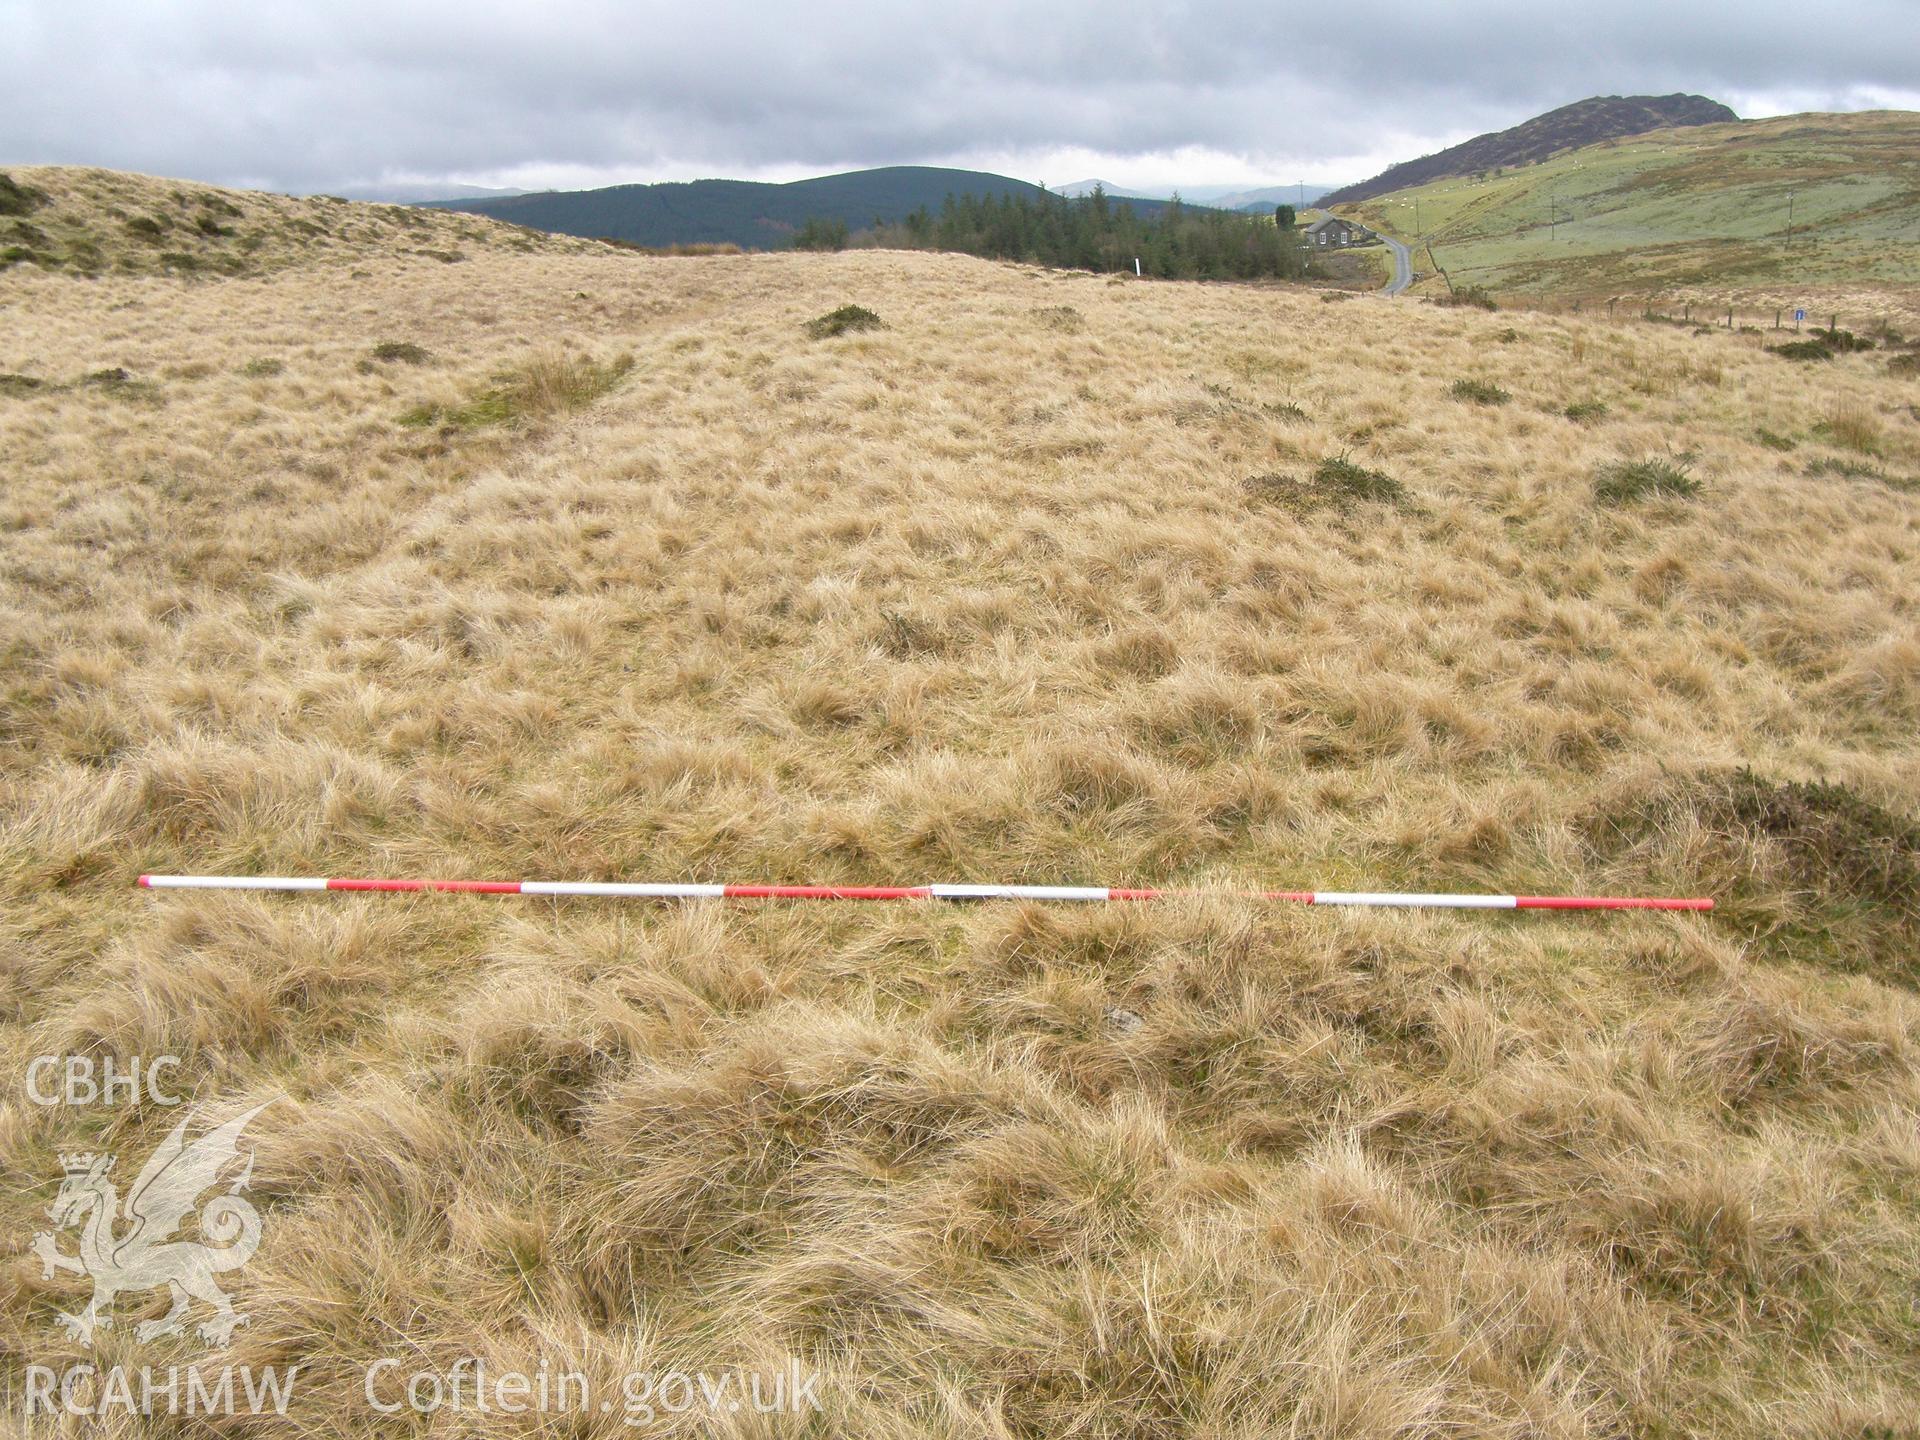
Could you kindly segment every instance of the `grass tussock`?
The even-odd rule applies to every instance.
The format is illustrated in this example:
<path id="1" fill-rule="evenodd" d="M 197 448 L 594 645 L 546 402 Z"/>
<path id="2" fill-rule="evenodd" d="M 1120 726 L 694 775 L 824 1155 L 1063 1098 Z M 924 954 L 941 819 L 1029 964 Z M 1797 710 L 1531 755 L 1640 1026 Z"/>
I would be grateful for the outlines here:
<path id="1" fill-rule="evenodd" d="M 461 429 L 540 422 L 585 408 L 612 391 L 634 369 L 635 359 L 629 352 L 604 363 L 583 355 L 547 351 L 496 375 L 493 383 L 465 402 L 449 405 L 421 405 L 402 415 L 402 424 L 412 427 L 440 425 Z"/>
<path id="2" fill-rule="evenodd" d="M 1578 424 L 1584 424 L 1605 419 L 1609 413 L 1610 407 L 1606 402 L 1595 400 L 1573 402 L 1564 407 L 1561 413 L 1565 418 Z"/>
<path id="3" fill-rule="evenodd" d="M 21 185 L 9 174 L 0 171 L 0 216 L 28 216 L 46 204 L 49 198 L 45 191 L 30 185 Z"/>
<path id="4" fill-rule="evenodd" d="M 371 359 L 381 363 L 397 363 L 415 366 L 423 365 L 432 358 L 430 352 L 414 342 L 389 340 L 377 343 L 370 351 Z"/>
<path id="5" fill-rule="evenodd" d="M 1699 493 L 1701 483 L 1691 474 L 1692 458 L 1682 456 L 1649 456 L 1634 460 L 1621 460 L 1601 467 L 1595 474 L 1594 497 L 1603 504 L 1613 506 L 1626 505 L 1657 498 L 1690 498 Z"/>
<path id="6" fill-rule="evenodd" d="M 1508 403 L 1512 397 L 1509 392 L 1493 382 L 1468 378 L 1454 381 L 1448 390 L 1453 398 L 1474 404 L 1486 406 L 1500 406 Z"/>
<path id="7" fill-rule="evenodd" d="M 803 327 L 811 339 L 823 339 L 880 328 L 882 323 L 879 316 L 871 310 L 859 305 L 845 304 L 810 321 Z"/>
<path id="8" fill-rule="evenodd" d="M 1845 479 L 1875 481 L 1892 489 L 1907 491 L 1920 490 L 1920 479 L 1892 473 L 1882 466 L 1871 462 L 1844 457 L 1824 456 L 1808 462 L 1805 473 L 1810 478 L 1837 477 Z"/>
<path id="9" fill-rule="evenodd" d="M 1303 477 L 1272 472 L 1254 476 L 1245 481 L 1244 490 L 1253 498 L 1304 513 L 1322 509 L 1344 510 L 1363 503 L 1397 506 L 1406 502 L 1406 492 L 1399 482 L 1383 472 L 1366 468 L 1344 454 L 1325 458 Z"/>
<path id="10" fill-rule="evenodd" d="M 1084 314 L 1073 306 L 1038 307 L 1033 313 L 1035 320 L 1046 328 L 1070 334 L 1083 332 L 1086 323 Z"/>
<path id="11" fill-rule="evenodd" d="M 1671 844 L 1683 832 L 1696 854 L 1693 863 L 1724 876 L 1723 901 L 1714 923 L 1762 941 L 1768 954 L 1878 975 L 1906 986 L 1920 985 L 1920 824 L 1839 781 L 1777 781 L 1745 768 L 1665 784 L 1635 807 L 1627 823 L 1598 821 L 1610 839 L 1630 838 L 1640 846 Z"/>
<path id="12" fill-rule="evenodd" d="M 1882 452 L 1883 428 L 1872 410 L 1858 400 L 1849 399 L 1835 402 L 1824 417 L 1813 426 L 1814 433 L 1829 442 L 1863 455 L 1874 456 Z"/>
<path id="13" fill-rule="evenodd" d="M 102 244 L 97 277 L 24 263 L 0 275 L 8 397 L 0 400 L 0 1079 L 17 1088 L 36 1054 L 180 1056 L 174 1088 L 212 1108 L 276 1099 L 256 1123 L 251 1184 L 263 1245 L 226 1283 L 249 1317 L 218 1363 L 302 1365 L 290 1421 L 314 1435 L 366 1432 L 363 1367 L 378 1358 L 588 1371 L 760 1369 L 815 1372 L 824 1413 L 765 1433 L 1149 1437 L 1303 1434 L 1611 1437 L 1896 1434 L 1917 1408 L 1911 1300 L 1920 1233 L 1920 1036 L 1912 822 L 1920 813 L 1920 568 L 1909 496 L 1804 472 L 1809 456 L 1911 471 L 1913 392 L 1877 362 L 1793 370 L 1744 337 L 1545 315 L 1497 354 L 1510 406 L 1431 405 L 1407 377 L 1481 374 L 1509 316 L 1358 302 L 1333 334 L 1311 289 L 1138 283 L 901 251 L 656 263 L 583 241 L 519 250 L 461 216 L 235 194 L 221 215 L 198 186 L 14 172 L 53 197 L 30 217 L 62 256 L 82 229 Z M 540 902 L 500 896 L 141 892 L 144 871 L 1192 885 L 1199 894 L 1146 906 Z M 183 1112 L 0 1104 L 0 1234 L 43 1230 L 65 1150 L 112 1148 L 132 1174 Z M 1263 886 L 1711 894 L 1713 914 L 1359 913 L 1255 903 L 1231 892 Z M 87 1290 L 22 1253 L 0 1273 L 0 1352 L 76 1363 L 53 1318 Z M 1595 470 L 1670 442 L 1723 458 L 1689 503 L 1593 508 Z M 853 294 L 911 323 L 845 347 L 809 347 L 795 326 Z M 1806 435 L 1813 420 L 1851 404 L 1878 421 L 1878 458 Z M 170 220 L 165 246 L 134 248 L 112 207 Z M 124 1295 L 101 1361 L 166 1299 Z M 1541 408 L 1591 395 L 1615 405 L 1591 430 Z M 745 1417 L 688 1415 L 663 1429 L 759 1435 Z M 468 1409 L 437 1424 L 503 1435 L 522 1418 Z M 432 353 L 421 368 L 368 355 L 389 334 Z M 1754 447 L 1766 425 L 1802 436 L 1802 463 Z M 100 370 L 157 387 L 157 404 L 126 404 Z M 191 277 L 155 273 L 162 248 L 205 257 Z M 1033 315 L 1057 306 L 1085 317 L 1080 339 Z M 222 253 L 268 278 L 228 285 Z"/>

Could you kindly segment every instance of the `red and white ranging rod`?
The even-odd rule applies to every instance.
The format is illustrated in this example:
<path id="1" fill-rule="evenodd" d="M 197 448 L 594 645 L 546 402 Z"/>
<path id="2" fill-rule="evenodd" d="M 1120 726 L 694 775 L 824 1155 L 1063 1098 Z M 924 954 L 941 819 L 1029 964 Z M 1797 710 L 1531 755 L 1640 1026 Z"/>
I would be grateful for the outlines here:
<path id="1" fill-rule="evenodd" d="M 1538 896 L 1459 893 L 1337 892 L 1264 890 L 1219 892 L 1191 889 L 1123 888 L 1048 885 L 930 884 L 911 886 L 854 886 L 643 882 L 442 880 L 411 878 L 346 878 L 148 874 L 139 877 L 138 885 L 153 889 L 203 889 L 285 891 L 447 892 L 544 896 L 659 899 L 994 900 L 999 899 L 1078 902 L 1141 901 L 1209 893 L 1228 893 L 1245 898 L 1334 906 L 1471 909 L 1626 910 L 1711 911 L 1713 899 L 1622 896 Z"/>

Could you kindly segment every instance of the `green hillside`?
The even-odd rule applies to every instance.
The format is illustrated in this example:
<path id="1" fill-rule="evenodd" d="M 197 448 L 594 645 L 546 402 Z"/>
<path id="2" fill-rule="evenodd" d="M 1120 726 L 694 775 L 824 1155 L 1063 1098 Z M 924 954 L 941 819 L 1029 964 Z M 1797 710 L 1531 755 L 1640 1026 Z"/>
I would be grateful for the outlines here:
<path id="1" fill-rule="evenodd" d="M 1920 113 L 1869 112 L 1849 115 L 1809 114 L 1667 130 L 1590 145 L 1532 165 L 1428 183 L 1338 209 L 1405 239 L 1424 234 L 1456 285 L 1475 283 L 1499 291 L 1593 296 L 1683 286 L 1879 285 L 1920 283 Z"/>
<path id="2" fill-rule="evenodd" d="M 1042 197 L 1041 187 L 1001 175 L 937 167 L 895 166 L 826 176 L 779 184 L 730 180 L 626 185 L 586 191 L 546 192 L 493 199 L 435 202 L 435 207 L 484 215 L 549 232 L 657 246 L 691 243 L 731 243 L 755 249 L 781 248 L 810 217 L 838 221 L 857 231 L 876 221 L 899 222 L 921 207 L 937 213 L 948 195 Z M 1162 201 L 1127 201 L 1144 218 L 1162 209 Z"/>

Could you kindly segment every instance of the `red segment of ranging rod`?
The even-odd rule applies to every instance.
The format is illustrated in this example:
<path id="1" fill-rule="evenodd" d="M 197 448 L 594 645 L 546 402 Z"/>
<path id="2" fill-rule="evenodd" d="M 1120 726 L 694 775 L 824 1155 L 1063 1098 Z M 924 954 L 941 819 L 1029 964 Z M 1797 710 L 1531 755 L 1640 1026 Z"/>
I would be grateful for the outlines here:
<path id="1" fill-rule="evenodd" d="M 1401 908 L 1707 911 L 1714 908 L 1713 899 L 1700 897 L 1546 896 L 1400 892 L 1322 892 L 1263 890 L 1246 891 L 1034 885 L 946 884 L 879 886 L 720 884 L 697 882 L 491 881 L 412 878 L 351 878 L 147 875 L 139 876 L 139 886 L 157 889 L 226 889 L 280 891 L 446 892 L 571 897 L 670 899 L 717 898 L 796 899 L 875 901 L 920 899 L 1068 901 L 1072 902 L 1147 901 L 1173 897 L 1221 894 L 1244 898 L 1340 907 Z"/>

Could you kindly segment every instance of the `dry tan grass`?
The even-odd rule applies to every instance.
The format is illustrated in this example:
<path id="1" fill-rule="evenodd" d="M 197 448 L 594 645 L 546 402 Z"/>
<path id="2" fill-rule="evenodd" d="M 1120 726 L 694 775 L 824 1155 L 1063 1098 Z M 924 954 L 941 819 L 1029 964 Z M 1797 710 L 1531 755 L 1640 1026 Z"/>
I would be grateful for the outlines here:
<path id="1" fill-rule="evenodd" d="M 0 271 L 14 265 L 73 275 L 161 273 L 192 277 L 259 275 L 306 264 L 377 260 L 388 270 L 395 264 L 460 264 L 476 252 L 531 254 L 588 253 L 606 248 L 597 242 L 544 234 L 487 218 L 417 207 L 350 203 L 335 197 L 297 197 L 224 188 L 80 167 L 29 166 L 0 171 L 36 199 L 28 214 L 0 218 Z"/>
<path id="2" fill-rule="evenodd" d="M 1920 420 L 1874 356 L 1842 356 L 1813 377 L 1741 337 L 1353 299 L 1332 324 L 1311 292 L 1124 282 L 919 254 L 664 259 L 590 252 L 301 265 L 259 282 L 0 274 L 0 367 L 47 383 L 1 394 L 0 1107 L 0 1354 L 55 1364 L 78 1357 L 51 1324 L 77 1292 L 27 1255 L 65 1148 L 151 1146 L 174 1114 L 36 1109 L 13 1080 L 42 1051 L 181 1055 L 202 1096 L 288 1095 L 257 1122 L 263 1251 L 227 1281 L 251 1317 L 230 1356 L 310 1365 L 300 1409 L 312 1433 L 372 1433 L 357 1366 L 383 1354 L 508 1364 L 817 1366 L 829 1433 L 868 1435 L 1835 1435 L 1914 1425 L 1920 1161 L 1910 817 L 1920 808 L 1920 534 L 1913 495 L 1878 480 L 1806 473 L 1837 410 L 1870 416 L 1887 474 L 1920 473 Z M 1728 902 L 1712 918 L 1341 915 L 1206 898 L 1149 908 L 658 906 L 439 897 L 153 895 L 131 888 L 140 870 L 819 880 L 966 879 L 1705 891 Z M 418 406 L 449 414 L 501 381 L 633 356 L 610 390 L 476 425 L 399 423 Z M 1254 477 L 1307 475 L 1342 453 L 1404 493 L 1324 507 L 1272 504 Z M 1603 466 L 1686 450 L 1700 493 L 1597 505 Z M 875 309 L 885 328 L 813 342 L 803 323 L 846 302 Z M 1463 376 L 1512 392 L 1497 409 L 1448 398 Z M 383 340 L 424 346 L 423 366 L 364 363 Z M 445 1433 L 519 1433 L 525 1422 L 467 1413 Z M 105 1354 L 132 1362 L 133 1296 Z M 1845 801 L 1764 787 L 1818 775 Z M 582 1417 L 574 1433 L 626 1434 L 617 1415 Z M 777 1434 L 722 1416 L 698 1433 Z"/>

